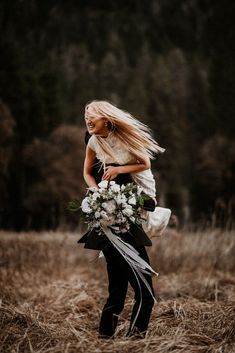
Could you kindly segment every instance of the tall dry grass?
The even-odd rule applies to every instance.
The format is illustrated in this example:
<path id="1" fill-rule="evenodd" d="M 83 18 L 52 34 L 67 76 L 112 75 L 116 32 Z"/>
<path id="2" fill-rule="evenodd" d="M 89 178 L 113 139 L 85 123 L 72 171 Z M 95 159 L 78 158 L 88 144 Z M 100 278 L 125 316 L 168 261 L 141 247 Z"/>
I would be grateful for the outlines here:
<path id="1" fill-rule="evenodd" d="M 125 338 L 131 309 L 133 304 L 133 292 L 129 290 L 124 311 L 120 316 L 118 329 L 114 340 L 98 340 L 97 333 L 100 313 L 107 294 L 107 279 L 104 259 L 95 260 L 96 252 L 83 249 L 82 245 L 77 244 L 78 235 L 69 233 L 17 233 L 0 232 L 0 352 L 38 352 L 42 353 L 81 352 L 117 352 L 194 353 L 235 353 L 235 233 L 215 231 L 192 233 L 178 233 L 169 231 L 160 239 L 154 239 L 154 245 L 149 250 L 152 265 L 161 275 L 154 278 L 154 286 L 159 301 L 154 307 L 146 339 L 136 340 Z"/>

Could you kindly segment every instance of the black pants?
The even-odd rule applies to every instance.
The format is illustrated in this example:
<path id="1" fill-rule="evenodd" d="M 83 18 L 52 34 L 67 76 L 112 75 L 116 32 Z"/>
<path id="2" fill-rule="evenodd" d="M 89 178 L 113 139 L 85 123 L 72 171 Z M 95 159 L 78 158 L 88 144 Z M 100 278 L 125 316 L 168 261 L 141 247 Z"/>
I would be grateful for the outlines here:
<path id="1" fill-rule="evenodd" d="M 130 326 L 128 331 L 127 336 L 131 336 L 136 333 L 143 337 L 145 336 L 154 303 L 154 301 L 150 293 L 142 280 L 138 276 L 142 292 L 142 304 L 136 321 L 134 325 L 134 331 L 131 327 L 139 307 L 141 298 L 140 295 L 140 289 L 136 278 L 132 270 L 126 261 L 119 252 L 115 249 L 111 243 L 103 250 L 103 251 L 107 264 L 107 268 L 109 284 L 108 288 L 109 292 L 109 295 L 103 309 L 101 316 L 99 328 L 99 335 L 104 336 L 111 337 L 115 332 L 118 321 L 118 314 L 120 314 L 124 307 L 125 300 L 129 281 L 135 293 L 135 304 L 134 304 L 130 322 Z M 148 255 L 144 246 L 136 247 L 140 255 L 145 261 L 149 263 Z M 144 275 L 150 286 L 154 296 L 154 290 L 152 284 L 152 277 L 147 274 Z"/>

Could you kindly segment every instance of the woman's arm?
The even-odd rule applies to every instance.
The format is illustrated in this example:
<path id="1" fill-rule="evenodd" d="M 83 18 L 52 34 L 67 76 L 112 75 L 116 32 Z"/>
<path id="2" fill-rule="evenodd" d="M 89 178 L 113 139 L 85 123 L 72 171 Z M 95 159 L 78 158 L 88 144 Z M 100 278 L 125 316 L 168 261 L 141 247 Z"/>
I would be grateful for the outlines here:
<path id="1" fill-rule="evenodd" d="M 98 186 L 96 182 L 94 177 L 92 175 L 92 170 L 94 162 L 96 157 L 96 153 L 88 146 L 86 148 L 86 154 L 84 163 L 83 176 L 85 181 L 89 188 L 90 187 L 97 187 L 98 189 Z"/>
<path id="2" fill-rule="evenodd" d="M 115 178 L 117 174 L 135 173 L 143 171 L 149 169 L 151 166 L 150 160 L 149 158 L 141 159 L 143 158 L 138 158 L 138 163 L 134 164 L 127 165 L 114 167 L 112 166 L 108 166 L 104 174 L 102 179 L 105 180 L 111 180 Z"/>

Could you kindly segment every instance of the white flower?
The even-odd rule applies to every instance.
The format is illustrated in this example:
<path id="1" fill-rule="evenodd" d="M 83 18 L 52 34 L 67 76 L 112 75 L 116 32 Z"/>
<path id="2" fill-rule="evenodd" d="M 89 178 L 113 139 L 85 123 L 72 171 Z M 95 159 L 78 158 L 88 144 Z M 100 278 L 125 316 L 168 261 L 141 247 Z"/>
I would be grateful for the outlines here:
<path id="1" fill-rule="evenodd" d="M 122 203 L 122 198 L 120 194 L 118 194 L 115 198 L 116 203 L 119 205 Z"/>
<path id="2" fill-rule="evenodd" d="M 110 187 L 113 192 L 119 192 L 120 190 L 120 185 L 119 185 L 115 183 L 112 185 L 110 186 L 112 187 Z"/>
<path id="3" fill-rule="evenodd" d="M 99 192 L 94 192 L 92 195 L 92 199 L 95 200 L 100 196 Z"/>
<path id="4" fill-rule="evenodd" d="M 128 217 L 133 215 L 133 211 L 132 208 L 127 206 L 127 207 L 122 210 L 124 211 L 122 211 L 124 215 L 128 216 Z"/>
<path id="5" fill-rule="evenodd" d="M 107 221 L 108 217 L 108 215 L 107 214 L 103 209 L 100 213 L 100 215 L 102 219 L 106 219 Z"/>
<path id="6" fill-rule="evenodd" d="M 128 201 L 129 204 L 132 205 L 136 205 L 136 200 L 134 196 L 132 196 Z"/>
<path id="7" fill-rule="evenodd" d="M 81 204 L 82 211 L 85 213 L 89 213 L 88 214 L 92 212 L 92 208 L 91 210 L 88 200 L 87 196 L 86 198 L 84 198 Z"/>
<path id="8" fill-rule="evenodd" d="M 107 188 L 108 184 L 108 181 L 107 180 L 103 180 L 97 185 L 101 188 Z"/>
<path id="9" fill-rule="evenodd" d="M 116 209 L 116 202 L 114 200 L 110 200 L 102 203 L 102 207 L 107 211 L 109 212 L 107 213 L 113 213 Z"/>
<path id="10" fill-rule="evenodd" d="M 125 188 L 125 185 L 123 183 L 121 186 L 121 190 L 122 192 Z"/>
<path id="11" fill-rule="evenodd" d="M 94 215 L 96 219 L 100 217 L 100 215 L 101 215 L 99 211 L 96 211 Z"/>
<path id="12" fill-rule="evenodd" d="M 121 205 L 122 203 L 123 206 L 127 204 L 126 203 L 127 199 L 125 195 L 121 194 L 118 194 L 115 198 L 116 203 L 119 205 Z"/>
<path id="13" fill-rule="evenodd" d="M 137 189 L 137 194 L 140 195 L 143 190 L 144 189 L 140 186 L 138 186 Z"/>
<path id="14" fill-rule="evenodd" d="M 111 185 L 116 185 L 115 181 L 110 181 L 110 185 L 113 186 Z"/>

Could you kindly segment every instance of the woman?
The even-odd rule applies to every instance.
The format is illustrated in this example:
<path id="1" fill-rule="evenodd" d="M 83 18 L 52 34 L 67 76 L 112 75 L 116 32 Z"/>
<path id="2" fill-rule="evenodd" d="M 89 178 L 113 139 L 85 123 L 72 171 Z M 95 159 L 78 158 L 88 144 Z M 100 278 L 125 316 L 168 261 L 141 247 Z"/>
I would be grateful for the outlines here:
<path id="1" fill-rule="evenodd" d="M 102 180 L 114 180 L 119 184 L 125 184 L 133 181 L 142 187 L 143 191 L 151 197 L 146 201 L 143 208 L 149 211 L 153 211 L 157 202 L 156 197 L 155 182 L 150 167 L 150 159 L 157 153 L 164 151 L 151 136 L 150 129 L 127 112 L 106 101 L 95 101 L 87 104 L 85 108 L 85 119 L 88 132 L 91 136 L 87 144 L 84 166 L 84 178 L 88 187 L 98 187 L 98 183 Z M 129 282 L 135 291 L 135 302 L 131 316 L 130 325 L 127 336 L 145 337 L 154 301 L 154 293 L 151 276 L 145 273 L 145 278 L 152 293 L 150 293 L 145 284 L 136 275 L 122 256 L 112 244 L 105 235 L 99 235 L 93 230 L 85 234 L 78 242 L 85 242 L 85 248 L 102 250 L 106 259 L 109 284 L 109 295 L 102 312 L 99 327 L 99 337 L 104 338 L 113 337 L 117 325 L 118 317 L 124 306 L 128 286 Z M 132 224 L 130 230 L 126 233 L 121 235 L 122 239 L 133 246 L 148 264 L 149 260 L 145 247 L 153 245 L 141 227 Z"/>

